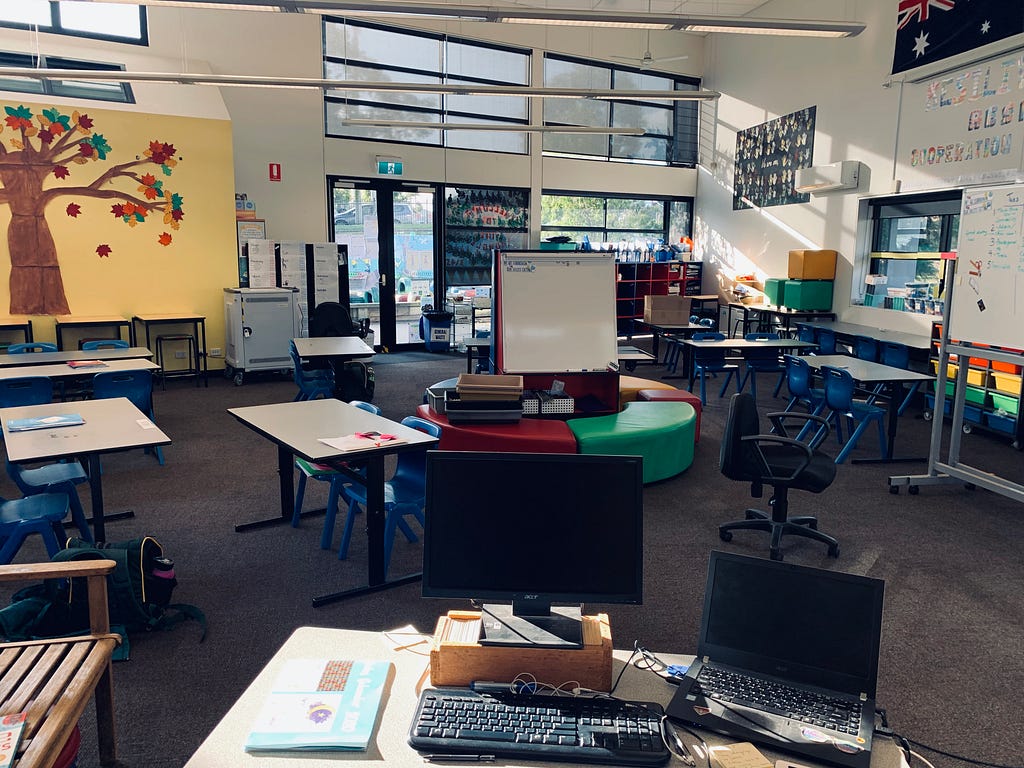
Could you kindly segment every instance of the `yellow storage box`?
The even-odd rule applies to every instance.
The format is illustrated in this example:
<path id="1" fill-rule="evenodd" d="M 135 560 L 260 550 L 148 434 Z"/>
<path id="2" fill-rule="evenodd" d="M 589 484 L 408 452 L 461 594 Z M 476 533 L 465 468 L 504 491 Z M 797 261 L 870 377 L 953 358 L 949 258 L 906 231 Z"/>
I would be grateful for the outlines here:
<path id="1" fill-rule="evenodd" d="M 838 253 L 834 250 L 789 250 L 789 259 L 788 278 L 793 279 L 818 280 L 835 280 Z"/>
<path id="2" fill-rule="evenodd" d="M 1021 376 L 994 371 L 993 375 L 995 379 L 995 387 L 1000 391 L 1015 395 L 1020 394 L 1022 381 Z"/>

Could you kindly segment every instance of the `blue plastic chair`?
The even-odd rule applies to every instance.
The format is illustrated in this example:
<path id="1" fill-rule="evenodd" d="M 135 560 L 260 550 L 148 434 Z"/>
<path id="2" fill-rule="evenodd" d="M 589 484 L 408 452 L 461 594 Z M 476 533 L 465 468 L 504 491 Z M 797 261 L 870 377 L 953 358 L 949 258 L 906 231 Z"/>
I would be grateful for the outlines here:
<path id="1" fill-rule="evenodd" d="M 104 372 L 94 374 L 92 382 L 93 399 L 101 399 L 122 397 L 126 398 L 151 419 L 155 419 L 153 407 L 153 379 L 152 372 L 147 370 Z M 162 447 L 156 446 L 152 448 L 161 466 L 165 464 Z M 152 449 L 146 448 L 146 453 Z"/>
<path id="2" fill-rule="evenodd" d="M 899 342 L 881 342 L 880 360 L 882 364 L 906 370 L 910 368 L 910 358 L 909 347 Z M 898 408 L 897 414 L 902 415 L 919 390 L 921 382 L 912 382 L 904 399 Z"/>
<path id="3" fill-rule="evenodd" d="M 820 371 L 824 381 L 824 392 L 829 422 L 833 423 L 838 442 L 843 445 L 842 422 L 846 418 L 851 433 L 835 460 L 836 464 L 843 463 L 849 455 L 870 423 L 877 422 L 880 452 L 883 458 L 889 459 L 885 431 L 886 409 L 854 399 L 855 383 L 851 375 L 847 370 L 830 366 L 822 366 Z"/>
<path id="4" fill-rule="evenodd" d="M 826 355 L 836 355 L 837 347 L 836 333 L 830 329 L 817 328 L 817 340 L 818 347 L 817 354 Z"/>
<path id="5" fill-rule="evenodd" d="M 49 377 L 39 376 L 27 376 L 0 380 L 0 407 L 11 407 L 51 403 L 53 396 L 53 384 Z"/>
<path id="6" fill-rule="evenodd" d="M 333 397 L 334 389 L 334 373 L 332 368 L 316 369 L 305 369 L 294 343 L 290 341 L 289 350 L 293 365 L 293 375 L 298 391 L 292 401 L 301 401 L 312 400 L 322 396 L 327 399 Z"/>
<path id="7" fill-rule="evenodd" d="M 81 351 L 90 351 L 104 349 L 125 349 L 129 348 L 129 343 L 122 339 L 100 339 L 98 340 L 91 340 L 83 342 L 81 346 Z"/>
<path id="8" fill-rule="evenodd" d="M 419 539 L 403 518 L 410 516 L 416 519 L 422 527 L 424 520 L 426 451 L 409 451 L 399 454 L 395 473 L 385 484 L 385 503 L 384 552 L 385 574 L 389 563 L 396 531 L 400 529 L 408 541 L 415 542 Z M 349 509 L 339 549 L 338 559 L 346 559 L 354 523 L 354 514 L 360 506 L 366 507 L 366 488 L 354 483 L 341 486 L 340 493 L 347 502 Z M 410 416 L 401 420 L 403 425 L 420 431 L 438 439 L 442 436 L 440 426 L 418 417 Z M 332 484 L 332 489 L 342 484 L 336 479 Z"/>
<path id="9" fill-rule="evenodd" d="M 738 391 L 743 391 L 749 380 L 750 386 L 750 392 L 757 401 L 756 373 L 778 373 L 779 376 L 772 395 L 777 398 L 786 376 L 786 366 L 777 349 L 748 349 L 745 356 L 746 368 L 742 378 L 738 384 Z M 776 332 L 758 332 L 746 334 L 744 338 L 748 341 L 777 340 L 781 337 Z"/>
<path id="10" fill-rule="evenodd" d="M 875 338 L 868 336 L 858 335 L 854 337 L 853 350 L 854 356 L 860 359 L 873 362 L 877 362 L 879 358 L 879 346 L 878 342 Z"/>
<path id="11" fill-rule="evenodd" d="M 813 373 L 807 361 L 801 357 L 789 354 L 784 354 L 783 359 L 785 366 L 785 379 L 790 395 L 790 399 L 783 412 L 791 412 L 799 405 L 805 406 L 810 413 L 819 414 L 824 408 L 825 401 L 823 389 L 812 387 Z"/>
<path id="12" fill-rule="evenodd" d="M 716 377 L 719 372 L 727 374 L 719 395 L 722 397 L 734 375 L 736 376 L 737 387 L 739 391 L 739 370 L 737 365 L 726 362 L 725 349 L 721 348 L 713 349 L 702 349 L 698 347 L 693 347 L 693 368 L 688 388 L 693 392 L 694 378 L 699 376 L 700 388 L 700 396 L 702 405 L 706 405 L 706 378 L 708 374 Z M 725 335 L 716 331 L 706 333 L 695 333 L 692 337 L 694 341 L 705 340 L 725 340 Z"/>
<path id="13" fill-rule="evenodd" d="M 10 564 L 28 535 L 38 534 L 42 537 L 48 554 L 51 559 L 61 548 L 58 536 L 63 538 L 63 528 L 62 523 L 69 510 L 68 495 L 61 493 L 47 493 L 11 500 L 0 499 L 0 564 Z"/>
<path id="14" fill-rule="evenodd" d="M 345 479 L 345 474 L 330 466 L 311 462 L 301 459 L 295 459 L 295 466 L 299 471 L 299 476 L 295 499 L 293 514 L 291 523 L 292 527 L 299 527 L 307 480 L 309 478 L 320 481 L 331 482 L 335 477 Z M 327 515 L 332 517 L 329 530 L 326 517 L 321 543 L 321 549 L 330 549 L 333 530 L 333 515 Z M 376 405 L 363 401 L 354 400 L 348 404 L 377 415 L 381 415 L 381 409 Z M 359 464 L 353 462 L 345 464 L 351 469 L 359 469 Z M 333 509 L 328 505 L 328 510 Z"/>
<path id="15" fill-rule="evenodd" d="M 7 354 L 17 354 L 37 352 L 55 352 L 59 350 L 56 344 L 48 342 L 25 342 L 8 345 L 7 350 Z"/>
<path id="16" fill-rule="evenodd" d="M 43 494 L 63 494 L 67 496 L 72 518 L 82 538 L 92 544 L 93 538 L 76 486 L 89 480 L 81 462 L 74 460 L 64 463 L 56 463 L 35 467 L 27 467 L 7 461 L 6 465 L 7 473 L 25 497 Z"/>

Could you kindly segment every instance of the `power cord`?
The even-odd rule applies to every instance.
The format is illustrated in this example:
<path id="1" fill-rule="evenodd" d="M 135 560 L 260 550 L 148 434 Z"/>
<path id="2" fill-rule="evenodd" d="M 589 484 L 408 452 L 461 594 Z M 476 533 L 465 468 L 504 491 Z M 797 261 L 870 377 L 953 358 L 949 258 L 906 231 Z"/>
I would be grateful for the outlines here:
<path id="1" fill-rule="evenodd" d="M 884 708 L 878 707 L 876 711 L 881 723 L 875 729 L 875 733 L 893 739 L 904 753 L 908 766 L 913 764 L 914 757 L 929 768 L 934 768 L 933 764 L 918 752 L 911 749 L 911 744 L 923 750 L 973 765 L 982 766 L 986 768 L 1024 768 L 1022 765 L 1004 764 L 981 760 L 950 752 L 898 734 L 889 726 L 887 712 Z"/>

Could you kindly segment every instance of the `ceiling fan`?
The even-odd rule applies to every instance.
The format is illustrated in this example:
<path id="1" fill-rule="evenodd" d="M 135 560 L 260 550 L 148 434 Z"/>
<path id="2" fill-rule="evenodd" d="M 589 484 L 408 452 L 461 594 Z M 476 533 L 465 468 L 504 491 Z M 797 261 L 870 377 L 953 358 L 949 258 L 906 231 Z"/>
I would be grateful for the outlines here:
<path id="1" fill-rule="evenodd" d="M 651 52 L 651 32 L 647 29 L 646 36 L 646 46 L 643 55 L 639 57 L 633 56 L 620 56 L 612 55 L 611 58 L 621 61 L 632 63 L 642 69 L 648 69 L 657 64 L 668 62 L 684 60 L 690 57 L 686 55 L 664 57 L 654 57 Z M 648 13 L 652 13 L 652 2 L 649 0 L 648 5 Z"/>

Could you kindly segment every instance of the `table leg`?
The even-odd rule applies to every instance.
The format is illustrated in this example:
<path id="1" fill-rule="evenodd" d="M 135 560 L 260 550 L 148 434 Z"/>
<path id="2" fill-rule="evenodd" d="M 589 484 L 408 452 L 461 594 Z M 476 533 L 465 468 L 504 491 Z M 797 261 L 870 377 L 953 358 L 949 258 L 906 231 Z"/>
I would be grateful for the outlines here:
<path id="1" fill-rule="evenodd" d="M 894 457 L 895 438 L 898 422 L 898 409 L 905 396 L 903 382 L 896 382 L 888 382 L 889 396 L 889 402 L 887 406 L 887 446 L 886 455 L 881 457 L 856 458 L 851 460 L 851 464 L 884 463 L 923 462 L 928 460 L 927 456 L 917 457 Z"/>
<path id="2" fill-rule="evenodd" d="M 367 459 L 366 480 L 367 507 L 366 514 L 368 558 L 368 585 L 312 598 L 312 606 L 318 607 L 352 597 L 369 594 L 394 587 L 416 582 L 422 578 L 422 573 L 415 573 L 390 581 L 385 580 L 384 542 L 385 514 L 384 473 L 384 454 L 374 454 Z"/>
<path id="3" fill-rule="evenodd" d="M 294 458 L 290 450 L 283 446 L 278 446 L 278 462 L 280 505 L 281 512 L 279 516 L 261 520 L 235 525 L 235 532 L 242 532 L 291 522 L 294 509 L 294 473 L 293 464 Z M 303 513 L 303 516 L 323 513 L 324 510 L 316 510 L 311 512 Z"/>
<path id="4" fill-rule="evenodd" d="M 92 523 L 95 542 L 105 542 L 105 523 L 111 521 L 134 518 L 134 511 L 127 510 L 113 514 L 105 514 L 103 500 L 101 463 L 99 454 L 89 454 L 87 462 L 87 472 L 89 476 L 90 494 L 92 516 L 86 520 Z"/>

